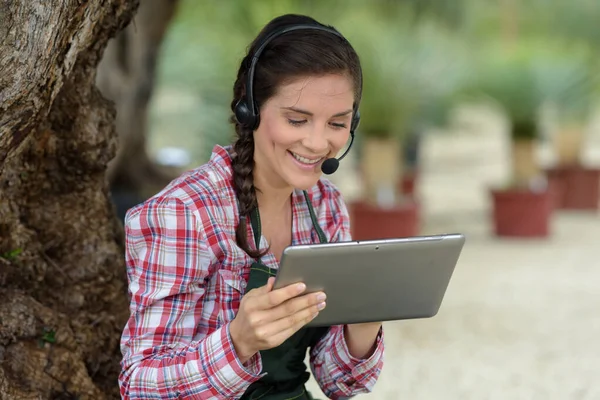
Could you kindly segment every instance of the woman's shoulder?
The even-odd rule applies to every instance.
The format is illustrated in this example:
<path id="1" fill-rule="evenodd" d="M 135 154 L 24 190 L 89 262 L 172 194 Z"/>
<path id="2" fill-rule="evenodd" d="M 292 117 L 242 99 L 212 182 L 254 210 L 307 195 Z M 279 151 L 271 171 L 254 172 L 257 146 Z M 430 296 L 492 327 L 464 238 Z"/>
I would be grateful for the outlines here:
<path id="1" fill-rule="evenodd" d="M 334 241 L 349 240 L 350 236 L 349 231 L 349 217 L 348 210 L 341 192 L 337 186 L 332 181 L 323 177 L 311 189 L 306 191 L 309 197 L 309 201 L 313 208 L 320 227 L 323 229 L 328 241 Z"/>
<path id="2" fill-rule="evenodd" d="M 345 206 L 343 196 L 338 187 L 330 180 L 324 177 L 319 179 L 316 185 L 307 191 L 314 209 L 326 207 L 327 208 L 333 207 L 338 208 Z"/>
<path id="3" fill-rule="evenodd" d="M 127 213 L 126 220 L 127 220 L 150 208 L 158 210 L 175 206 L 181 207 L 204 222 L 215 223 L 222 223 L 233 217 L 236 205 L 235 195 L 232 184 L 232 177 L 230 148 L 217 145 L 214 148 L 209 161 L 195 168 L 185 172 L 171 182 L 160 191 L 142 203 L 130 209 Z"/>

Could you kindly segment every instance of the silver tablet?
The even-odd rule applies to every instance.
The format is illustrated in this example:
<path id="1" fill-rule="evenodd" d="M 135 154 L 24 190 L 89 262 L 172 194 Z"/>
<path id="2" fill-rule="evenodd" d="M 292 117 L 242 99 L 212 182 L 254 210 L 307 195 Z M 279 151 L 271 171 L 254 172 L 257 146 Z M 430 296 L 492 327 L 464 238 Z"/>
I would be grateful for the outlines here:
<path id="1" fill-rule="evenodd" d="M 292 246 L 284 250 L 274 288 L 280 288 L 293 283 L 304 282 L 307 286 L 307 292 L 323 291 L 327 294 L 326 308 L 306 326 L 326 326 L 366 322 L 385 321 L 433 317 L 437 314 L 466 239 L 461 233 L 440 235 L 393 239 Z"/>

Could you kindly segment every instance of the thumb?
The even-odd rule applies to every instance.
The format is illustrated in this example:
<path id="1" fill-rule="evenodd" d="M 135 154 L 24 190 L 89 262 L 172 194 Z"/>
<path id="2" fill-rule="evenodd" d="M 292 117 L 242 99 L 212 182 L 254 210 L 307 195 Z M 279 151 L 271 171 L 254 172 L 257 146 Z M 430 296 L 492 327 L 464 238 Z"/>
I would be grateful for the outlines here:
<path id="1" fill-rule="evenodd" d="M 261 288 L 261 292 L 263 293 L 267 293 L 271 291 L 272 291 L 274 285 L 275 279 L 274 277 L 269 277 L 267 283 Z"/>
<path id="2" fill-rule="evenodd" d="M 275 278 L 273 277 L 269 277 L 267 282 L 265 285 L 257 287 L 249 291 L 247 295 L 245 296 L 252 296 L 263 295 L 269 293 L 272 289 L 274 285 Z"/>

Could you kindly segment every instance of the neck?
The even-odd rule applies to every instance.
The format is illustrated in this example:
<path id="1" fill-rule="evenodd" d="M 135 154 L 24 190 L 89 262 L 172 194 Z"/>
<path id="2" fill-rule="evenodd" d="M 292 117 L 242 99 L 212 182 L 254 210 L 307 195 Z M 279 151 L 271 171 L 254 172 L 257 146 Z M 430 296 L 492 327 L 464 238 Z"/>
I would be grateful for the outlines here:
<path id="1" fill-rule="evenodd" d="M 256 191 L 257 200 L 259 208 L 270 213 L 277 213 L 289 206 L 290 197 L 293 191 L 293 188 L 277 179 L 275 177 L 271 177 L 256 165 L 254 173 L 254 183 L 257 190 Z"/>

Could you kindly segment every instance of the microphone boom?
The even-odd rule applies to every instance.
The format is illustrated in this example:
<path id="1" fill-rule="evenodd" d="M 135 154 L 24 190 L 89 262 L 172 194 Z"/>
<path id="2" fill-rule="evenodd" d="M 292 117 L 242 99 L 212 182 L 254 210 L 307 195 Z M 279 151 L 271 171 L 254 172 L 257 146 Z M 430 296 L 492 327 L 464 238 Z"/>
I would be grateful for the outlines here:
<path id="1" fill-rule="evenodd" d="M 324 161 L 321 166 L 321 169 L 323 173 L 328 175 L 332 174 L 336 172 L 339 166 L 339 161 L 343 159 L 347 155 L 349 151 L 352 146 L 354 139 L 354 133 L 355 132 L 351 131 L 351 140 L 349 146 L 339 159 L 337 158 L 329 158 Z"/>

